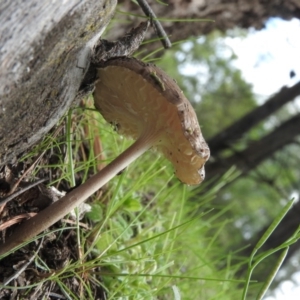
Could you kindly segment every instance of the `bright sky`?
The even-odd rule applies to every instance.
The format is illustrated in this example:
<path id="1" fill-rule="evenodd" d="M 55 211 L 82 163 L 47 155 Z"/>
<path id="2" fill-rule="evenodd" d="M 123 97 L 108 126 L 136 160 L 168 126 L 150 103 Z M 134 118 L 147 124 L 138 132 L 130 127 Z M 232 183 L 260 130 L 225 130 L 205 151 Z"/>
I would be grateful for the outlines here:
<path id="1" fill-rule="evenodd" d="M 291 86 L 300 80 L 300 21 L 295 19 L 288 21 L 283 21 L 279 19 L 272 19 L 266 24 L 266 28 L 257 32 L 252 30 L 246 38 L 226 38 L 226 43 L 231 47 L 238 57 L 235 65 L 241 70 L 246 81 L 253 84 L 253 89 L 256 94 L 264 99 L 276 92 L 284 85 Z M 282 282 L 275 293 L 275 297 L 267 297 L 263 300 L 300 300 L 300 271 L 292 276 L 291 280 Z M 293 69 L 296 75 L 292 80 L 289 75 Z"/>
<path id="2" fill-rule="evenodd" d="M 254 87 L 254 92 L 259 95 L 267 96 L 279 90 L 284 85 L 291 85 L 300 80 L 300 63 L 299 59 L 300 55 L 300 22 L 297 18 L 290 21 L 283 21 L 276 18 L 267 22 L 265 29 L 259 31 L 251 30 L 249 34 L 246 38 L 226 38 L 227 44 L 230 45 L 239 58 L 236 62 L 236 66 L 243 71 L 244 77 L 247 81 L 253 83 Z M 295 71 L 296 75 L 292 80 L 289 75 L 291 70 Z"/>

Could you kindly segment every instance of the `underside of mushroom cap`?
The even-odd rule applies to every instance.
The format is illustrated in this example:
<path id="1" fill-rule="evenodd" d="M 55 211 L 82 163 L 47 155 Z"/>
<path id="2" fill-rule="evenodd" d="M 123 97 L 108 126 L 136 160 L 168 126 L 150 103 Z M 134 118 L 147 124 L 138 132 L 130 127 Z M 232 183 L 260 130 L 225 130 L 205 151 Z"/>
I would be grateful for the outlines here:
<path id="1" fill-rule="evenodd" d="M 202 135 L 195 112 L 191 105 L 177 85 L 167 74 L 153 64 L 146 64 L 134 58 L 117 58 L 105 62 L 98 66 L 98 79 L 94 94 L 95 106 L 109 123 L 113 124 L 120 134 L 136 139 L 146 134 L 153 141 L 153 147 L 164 154 L 167 159 L 171 161 L 175 169 L 175 175 L 184 183 L 191 185 L 199 184 L 204 178 L 204 165 L 209 157 L 209 149 Z"/>

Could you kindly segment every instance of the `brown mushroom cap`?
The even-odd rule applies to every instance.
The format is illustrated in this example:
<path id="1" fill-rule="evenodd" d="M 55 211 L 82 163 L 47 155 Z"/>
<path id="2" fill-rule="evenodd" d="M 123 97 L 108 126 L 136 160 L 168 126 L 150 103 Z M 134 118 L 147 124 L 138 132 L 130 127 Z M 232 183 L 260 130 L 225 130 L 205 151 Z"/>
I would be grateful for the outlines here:
<path id="1" fill-rule="evenodd" d="M 137 139 L 143 135 L 153 140 L 153 147 L 164 154 L 167 159 L 171 161 L 175 169 L 175 175 L 184 183 L 191 185 L 199 184 L 204 178 L 204 165 L 210 154 L 209 149 L 202 135 L 195 111 L 175 82 L 164 72 L 153 64 L 146 64 L 134 58 L 115 58 L 107 61 L 98 66 L 98 78 L 94 95 L 95 106 L 107 121 L 115 126 L 119 133 Z"/>

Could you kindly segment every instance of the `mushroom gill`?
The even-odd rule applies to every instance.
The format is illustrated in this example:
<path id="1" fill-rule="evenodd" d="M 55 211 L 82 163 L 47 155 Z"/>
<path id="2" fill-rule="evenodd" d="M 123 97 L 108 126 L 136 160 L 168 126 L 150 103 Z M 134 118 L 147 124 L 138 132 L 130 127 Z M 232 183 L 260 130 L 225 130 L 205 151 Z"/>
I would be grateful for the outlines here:
<path id="1" fill-rule="evenodd" d="M 194 109 L 173 80 L 168 77 L 162 70 L 151 64 L 145 64 L 133 58 L 117 58 L 103 63 L 98 69 L 98 80 L 94 94 L 95 106 L 109 123 L 114 124 L 120 134 L 136 139 L 145 136 L 152 140 L 152 147 L 156 149 L 172 162 L 175 169 L 175 175 L 184 183 L 192 185 L 199 184 L 204 178 L 204 164 L 209 157 L 209 149 L 203 138 Z"/>

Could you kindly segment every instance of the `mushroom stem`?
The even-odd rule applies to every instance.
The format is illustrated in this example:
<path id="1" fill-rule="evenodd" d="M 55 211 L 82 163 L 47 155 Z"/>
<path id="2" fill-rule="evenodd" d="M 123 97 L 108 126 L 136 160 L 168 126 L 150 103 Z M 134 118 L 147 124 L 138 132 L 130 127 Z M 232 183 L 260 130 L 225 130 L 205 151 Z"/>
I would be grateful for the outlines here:
<path id="1" fill-rule="evenodd" d="M 35 216 L 26 221 L 16 228 L 12 235 L 0 247 L 0 256 L 11 250 L 15 247 L 33 238 L 38 234 L 46 229 L 61 219 L 73 209 L 78 206 L 94 193 L 106 184 L 111 179 L 150 148 L 156 139 L 153 135 L 143 134 L 128 148 L 109 164 L 99 172 L 90 178 L 84 183 L 45 209 L 40 212 Z"/>

